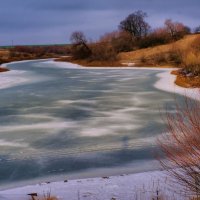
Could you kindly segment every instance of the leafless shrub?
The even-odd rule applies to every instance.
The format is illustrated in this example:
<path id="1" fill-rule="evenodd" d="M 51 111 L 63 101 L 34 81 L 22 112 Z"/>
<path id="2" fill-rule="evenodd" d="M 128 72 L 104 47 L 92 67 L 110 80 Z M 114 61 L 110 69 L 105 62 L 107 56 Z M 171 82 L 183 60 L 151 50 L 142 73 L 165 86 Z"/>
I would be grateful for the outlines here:
<path id="1" fill-rule="evenodd" d="M 189 34 L 191 32 L 190 28 L 186 26 L 182 23 L 178 22 L 174 22 L 170 19 L 167 19 L 165 22 L 165 27 L 169 34 L 170 34 L 171 38 L 176 40 L 181 38 L 185 35 Z"/>
<path id="2" fill-rule="evenodd" d="M 174 44 L 168 53 L 168 61 L 173 64 L 177 66 L 180 66 L 182 64 L 183 54 L 181 49 L 175 45 Z"/>
<path id="3" fill-rule="evenodd" d="M 186 53 L 185 52 L 185 56 L 183 56 L 183 60 L 182 61 L 184 69 L 188 72 L 186 73 L 191 73 L 193 77 L 194 76 L 200 75 L 200 54 L 193 51 L 191 51 Z"/>
<path id="4" fill-rule="evenodd" d="M 70 39 L 72 43 L 72 45 L 71 52 L 74 58 L 78 59 L 82 59 L 87 58 L 91 55 L 91 51 L 87 43 L 87 40 L 83 32 L 77 31 L 76 31 L 72 33 Z"/>
<path id="5" fill-rule="evenodd" d="M 117 53 L 113 47 L 108 43 L 100 42 L 102 43 L 95 43 L 90 46 L 90 47 L 92 51 L 92 53 L 90 57 L 90 60 L 101 61 L 113 61 L 117 59 Z"/>
<path id="6" fill-rule="evenodd" d="M 166 157 L 166 160 L 161 160 L 162 165 L 169 173 L 171 175 L 176 178 L 179 183 L 185 186 L 191 190 L 191 192 L 196 193 L 198 197 L 200 194 L 200 103 L 190 100 L 187 97 L 184 104 L 184 107 L 179 105 L 177 102 L 176 107 L 176 114 L 167 114 L 167 123 L 168 133 L 163 135 L 158 141 L 160 146 L 163 153 Z"/>

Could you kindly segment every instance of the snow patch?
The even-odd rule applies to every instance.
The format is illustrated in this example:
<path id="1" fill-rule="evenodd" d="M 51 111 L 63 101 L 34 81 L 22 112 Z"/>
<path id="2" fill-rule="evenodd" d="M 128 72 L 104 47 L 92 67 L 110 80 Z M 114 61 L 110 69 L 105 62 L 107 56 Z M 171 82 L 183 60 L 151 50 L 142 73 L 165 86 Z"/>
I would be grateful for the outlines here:
<path id="1" fill-rule="evenodd" d="M 178 86 L 175 84 L 176 76 L 171 74 L 171 71 L 167 70 L 167 71 L 160 73 L 157 74 L 157 76 L 159 79 L 154 85 L 155 88 L 165 91 L 169 92 L 176 93 L 189 97 L 195 100 L 199 100 L 200 102 L 200 89 L 198 88 L 185 88 Z"/>
<path id="2" fill-rule="evenodd" d="M 29 186 L 7 190 L 0 192 L 0 197 L 9 200 L 13 200 L 13 197 L 18 198 L 21 200 L 26 200 L 29 193 L 36 193 L 40 196 L 49 192 L 51 192 L 52 196 L 56 196 L 60 200 L 64 200 L 68 199 L 72 200 L 83 199 L 87 200 L 92 199 L 97 199 L 101 200 L 110 199 L 118 199 L 122 200 L 135 199 L 145 200 L 155 198 L 158 190 L 159 195 L 164 195 L 168 199 L 180 199 L 185 200 L 189 198 L 186 195 L 186 190 L 173 181 L 172 179 L 163 172 L 154 171 L 156 172 L 148 172 L 136 174 L 97 178 L 93 178 L 78 180 L 66 180 L 62 182 L 57 182 L 49 183 L 51 182 L 36 184 L 38 185 Z"/>

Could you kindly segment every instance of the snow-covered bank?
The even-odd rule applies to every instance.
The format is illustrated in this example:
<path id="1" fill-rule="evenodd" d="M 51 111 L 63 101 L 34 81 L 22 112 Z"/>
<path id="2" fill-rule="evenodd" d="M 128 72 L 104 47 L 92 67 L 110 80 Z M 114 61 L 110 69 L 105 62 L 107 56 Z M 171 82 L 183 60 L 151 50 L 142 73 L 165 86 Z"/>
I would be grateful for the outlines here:
<path id="1" fill-rule="evenodd" d="M 27 200 L 27 194 L 32 193 L 36 193 L 40 196 L 49 192 L 60 200 L 77 200 L 82 199 L 86 200 L 93 199 L 104 200 L 108 199 L 125 200 L 129 200 L 133 199 L 144 200 L 151 199 L 156 196 L 158 191 L 159 196 L 164 196 L 168 199 L 184 200 L 189 199 L 186 195 L 186 191 L 178 185 L 170 178 L 163 172 L 159 172 L 150 172 L 128 175 L 116 176 L 110 177 L 94 178 L 78 180 L 66 180 L 62 182 L 47 183 L 43 183 L 33 186 L 29 186 L 3 191 L 0 192 L 0 199 L 11 200 Z"/>
<path id="2" fill-rule="evenodd" d="M 34 78 L 32 78 L 31 74 L 28 72 L 24 70 L 19 70 L 11 69 L 11 70 L 4 73 L 0 73 L 0 80 L 1 82 L 0 89 L 4 89 L 9 88 L 26 84 L 34 82 L 37 82 L 39 80 L 38 77 Z M 9 64 L 10 65 L 16 64 L 29 62 L 42 61 L 47 61 L 50 59 L 42 59 L 38 60 L 32 60 L 16 61 L 8 63 L 2 64 L 1 67 L 10 69 L 9 68 Z"/>
<path id="3" fill-rule="evenodd" d="M 24 74 L 26 73 L 25 71 L 13 70 L 11 71 L 10 71 L 3 73 L 0 74 L 0 78 L 1 82 L 0 89 L 10 88 L 11 87 L 16 86 L 27 83 L 28 82 L 28 78 L 25 78 Z"/>
<path id="4" fill-rule="evenodd" d="M 16 64 L 29 62 L 42 61 L 47 61 L 50 59 L 36 59 L 34 60 L 29 60 L 15 61 L 11 62 L 2 64 L 1 67 L 5 68 L 9 68 L 9 65 L 12 64 Z"/>
<path id="5" fill-rule="evenodd" d="M 157 76 L 159 79 L 154 85 L 156 88 L 165 91 L 180 94 L 191 98 L 196 100 L 200 100 L 200 89 L 198 88 L 185 88 L 178 86 L 175 84 L 176 76 L 171 74 L 171 70 L 167 70 L 161 73 L 158 73 Z"/>
<path id="6" fill-rule="evenodd" d="M 52 60 L 47 60 L 49 61 L 44 62 L 44 64 L 51 64 L 53 68 L 55 66 L 56 68 L 67 69 L 83 69 L 86 68 L 80 65 L 67 62 L 62 62 L 58 61 L 60 62 Z M 49 68 L 49 65 L 48 66 Z"/>

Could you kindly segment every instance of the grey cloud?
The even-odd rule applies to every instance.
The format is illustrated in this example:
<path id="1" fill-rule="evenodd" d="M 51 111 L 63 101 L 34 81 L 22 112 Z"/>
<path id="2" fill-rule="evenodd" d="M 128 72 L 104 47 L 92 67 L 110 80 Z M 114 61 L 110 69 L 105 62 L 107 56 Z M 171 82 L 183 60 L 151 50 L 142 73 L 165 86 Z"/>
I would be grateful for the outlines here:
<path id="1" fill-rule="evenodd" d="M 18 44 L 43 43 L 62 43 L 67 42 L 67 39 L 72 31 L 77 30 L 82 30 L 91 38 L 96 39 L 105 32 L 108 32 L 116 29 L 120 21 L 130 13 L 140 9 L 148 13 L 148 22 L 154 27 L 162 25 L 166 18 L 171 18 L 175 20 L 183 22 L 187 25 L 193 27 L 199 25 L 200 14 L 199 10 L 200 4 L 200 0 L 169 0 L 167 1 L 157 0 L 83 0 L 2 0 L 0 10 L 0 45 L 9 44 L 10 38 L 14 39 Z"/>

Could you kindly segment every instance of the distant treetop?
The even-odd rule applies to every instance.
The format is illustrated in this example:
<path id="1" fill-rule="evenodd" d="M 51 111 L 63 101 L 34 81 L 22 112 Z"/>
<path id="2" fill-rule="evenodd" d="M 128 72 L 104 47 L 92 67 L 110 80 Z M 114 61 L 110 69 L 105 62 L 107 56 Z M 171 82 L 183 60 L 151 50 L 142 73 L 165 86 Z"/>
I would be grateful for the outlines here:
<path id="1" fill-rule="evenodd" d="M 146 36 L 150 29 L 150 25 L 145 21 L 145 19 L 147 16 L 148 15 L 144 12 L 140 10 L 137 11 L 131 14 L 122 21 L 120 22 L 119 29 L 125 31 L 126 31 L 132 34 L 133 35 L 131 36 L 138 37 Z"/>

